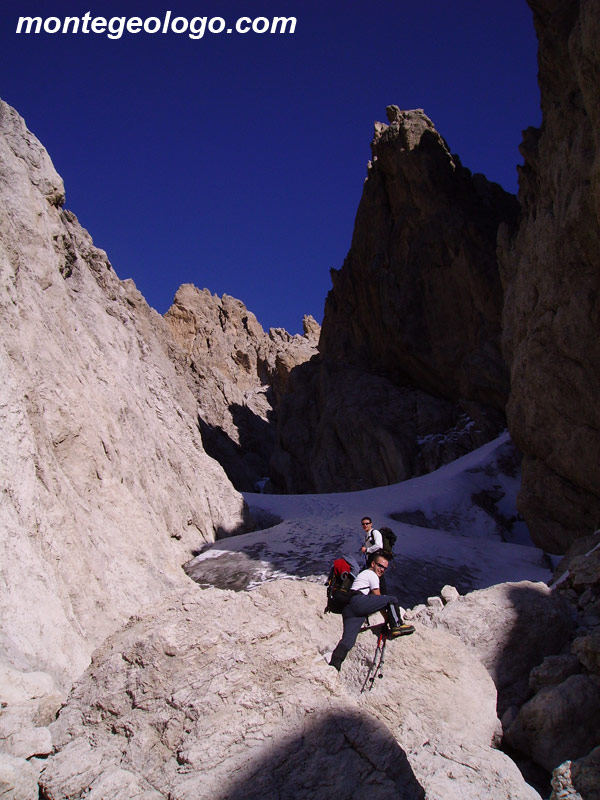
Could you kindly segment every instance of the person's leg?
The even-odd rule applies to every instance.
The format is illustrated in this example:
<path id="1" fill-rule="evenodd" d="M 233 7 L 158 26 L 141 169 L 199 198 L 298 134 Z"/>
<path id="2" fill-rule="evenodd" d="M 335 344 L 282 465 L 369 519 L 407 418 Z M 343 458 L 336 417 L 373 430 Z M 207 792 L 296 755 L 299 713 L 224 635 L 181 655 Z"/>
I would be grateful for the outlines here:
<path id="1" fill-rule="evenodd" d="M 355 613 L 359 612 L 367 615 L 376 611 L 381 610 L 388 625 L 392 637 L 410 634 L 415 630 L 413 626 L 403 623 L 400 613 L 398 600 L 394 595 L 373 595 L 361 596 L 353 599 Z"/>
<path id="2" fill-rule="evenodd" d="M 360 594 L 354 596 L 349 603 L 351 610 L 354 615 L 364 617 L 374 613 L 383 609 L 387 606 L 389 602 L 396 599 L 389 596 L 370 594 L 368 595 Z"/>
<path id="3" fill-rule="evenodd" d="M 334 650 L 329 663 L 339 671 L 341 666 L 349 651 L 354 645 L 363 622 L 366 617 L 378 611 L 389 613 L 389 620 L 390 636 L 395 637 L 409 634 L 415 631 L 413 626 L 402 623 L 398 606 L 398 599 L 392 595 L 356 594 L 342 612 L 344 628 L 342 638 Z"/>
<path id="4" fill-rule="evenodd" d="M 330 658 L 329 665 L 334 666 L 339 673 L 342 664 L 346 657 L 348 651 L 340 641 L 332 653 Z"/>
<path id="5" fill-rule="evenodd" d="M 380 575 L 380 590 L 382 595 L 387 595 L 387 587 L 385 574 Z"/>
<path id="6" fill-rule="evenodd" d="M 347 654 L 354 645 L 364 619 L 363 615 L 357 616 L 352 609 L 352 600 L 344 609 L 342 613 L 343 621 L 343 636 L 333 652 L 329 663 L 339 671 L 342 664 Z"/>
<path id="7" fill-rule="evenodd" d="M 394 596 L 386 596 L 386 598 L 389 602 L 386 608 L 387 618 L 386 620 L 389 628 L 390 635 L 394 638 L 398 636 L 411 634 L 416 630 L 413 626 L 403 622 L 397 600 Z"/>

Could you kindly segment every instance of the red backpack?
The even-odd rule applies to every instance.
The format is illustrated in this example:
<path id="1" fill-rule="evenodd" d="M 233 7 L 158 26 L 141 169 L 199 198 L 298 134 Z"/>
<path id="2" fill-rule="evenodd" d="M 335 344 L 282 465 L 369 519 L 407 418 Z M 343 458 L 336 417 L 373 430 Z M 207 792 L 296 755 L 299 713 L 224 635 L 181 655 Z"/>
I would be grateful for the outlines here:
<path id="1" fill-rule="evenodd" d="M 359 571 L 358 565 L 352 557 L 346 556 L 335 558 L 326 583 L 327 589 L 327 604 L 324 612 L 337 613 L 342 613 L 343 609 L 351 599 L 350 589 Z"/>

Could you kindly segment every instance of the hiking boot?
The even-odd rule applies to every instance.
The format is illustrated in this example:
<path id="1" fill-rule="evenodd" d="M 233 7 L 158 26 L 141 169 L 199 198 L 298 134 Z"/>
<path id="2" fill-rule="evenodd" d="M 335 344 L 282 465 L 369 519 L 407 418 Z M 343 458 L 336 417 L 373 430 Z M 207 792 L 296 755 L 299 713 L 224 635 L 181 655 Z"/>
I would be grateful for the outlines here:
<path id="1" fill-rule="evenodd" d="M 332 656 L 331 660 L 328 662 L 330 666 L 332 666 L 339 672 L 340 672 L 341 666 L 344 660 L 338 657 L 334 657 Z"/>
<path id="2" fill-rule="evenodd" d="M 411 634 L 415 632 L 414 626 L 408 624 L 402 623 L 404 624 L 389 627 L 388 636 L 390 638 L 396 638 L 400 636 L 407 635 Z"/>

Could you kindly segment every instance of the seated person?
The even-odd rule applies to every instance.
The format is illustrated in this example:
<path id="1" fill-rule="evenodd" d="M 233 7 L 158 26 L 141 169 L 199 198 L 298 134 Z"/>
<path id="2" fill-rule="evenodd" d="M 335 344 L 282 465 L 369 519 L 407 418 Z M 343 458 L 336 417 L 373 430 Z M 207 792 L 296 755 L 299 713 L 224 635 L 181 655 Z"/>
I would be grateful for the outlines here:
<path id="1" fill-rule="evenodd" d="M 360 572 L 353 582 L 351 589 L 352 597 L 342 612 L 343 622 L 343 635 L 333 652 L 329 663 L 339 671 L 347 654 L 355 644 L 358 633 L 366 617 L 377 611 L 382 611 L 388 627 L 389 634 L 391 638 L 414 633 L 414 627 L 403 623 L 400 614 L 397 597 L 389 595 L 382 595 L 380 589 L 380 579 L 389 565 L 389 560 L 380 552 L 376 552 L 373 557 L 368 567 Z"/>

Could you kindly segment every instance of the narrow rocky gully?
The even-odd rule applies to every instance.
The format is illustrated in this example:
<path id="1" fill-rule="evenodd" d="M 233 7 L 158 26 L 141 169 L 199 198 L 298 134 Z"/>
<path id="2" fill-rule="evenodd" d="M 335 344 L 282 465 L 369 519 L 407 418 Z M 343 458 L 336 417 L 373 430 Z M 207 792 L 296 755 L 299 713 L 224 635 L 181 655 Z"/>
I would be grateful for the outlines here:
<path id="1" fill-rule="evenodd" d="M 124 281 L 66 204 L 65 186 L 43 145 L 15 108 L 0 99 L 0 798 L 10 800 L 600 800 L 600 167 L 600 0 L 527 0 L 537 39 L 541 124 L 523 131 L 518 197 L 466 167 L 423 109 L 382 104 L 373 134 L 348 253 L 332 263 L 321 323 L 306 314 L 300 334 L 263 326 L 241 300 L 184 282 L 164 314 L 150 306 L 131 278 Z M 328 662 L 342 632 L 341 615 L 326 612 L 325 582 L 335 557 L 359 557 L 364 515 L 397 535 L 387 581 L 415 632 L 386 642 L 383 664 L 374 667 L 380 620 L 373 615 L 338 671 Z M 44 99 L 23 108 L 59 148 L 75 118 L 66 113 L 67 80 L 51 91 L 64 61 L 49 49 L 42 70 L 33 53 L 60 40 L 47 32 L 19 39 L 19 60 L 5 79 L 35 75 Z M 217 123 L 203 107 L 211 137 L 209 156 L 228 191 L 227 222 L 242 246 L 244 275 L 269 285 L 245 263 L 252 249 L 230 218 L 238 194 L 212 149 L 233 134 L 236 152 L 253 124 L 223 92 L 236 124 Z M 150 159 L 145 228 L 185 205 Z M 291 165 L 269 154 L 265 162 L 244 158 L 244 169 L 255 170 L 252 211 L 266 218 L 257 188 L 271 172 L 296 197 Z M 304 166 L 315 154 L 293 124 L 281 129 L 281 106 L 259 144 L 295 146 Z M 111 212 L 119 191 L 97 182 L 75 197 Z M 152 117 L 182 137 L 188 124 L 152 98 Z M 114 49 L 99 71 L 113 102 L 128 95 L 108 90 L 123 42 L 104 41 Z M 77 115 L 91 119 L 100 145 L 102 114 L 83 93 L 76 96 Z M 126 128 L 128 147 L 151 153 L 151 128 L 142 142 L 116 116 L 109 138 Z M 319 144 L 343 141 L 351 115 L 347 106 L 342 133 L 319 120 Z M 207 219 L 194 208 L 190 226 L 197 251 Z M 191 193 L 216 207 L 202 172 Z M 196 157 L 196 139 L 178 176 L 182 182 Z M 165 274 L 180 257 L 170 237 Z M 319 157 L 319 180 L 339 193 Z M 140 241 L 133 242 L 133 261 L 145 261 Z"/>

